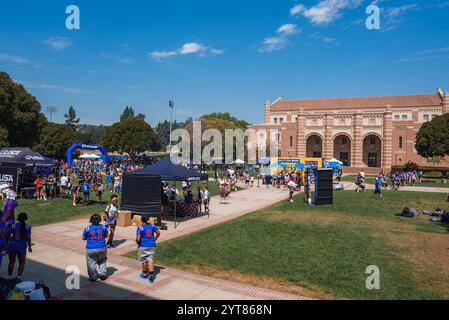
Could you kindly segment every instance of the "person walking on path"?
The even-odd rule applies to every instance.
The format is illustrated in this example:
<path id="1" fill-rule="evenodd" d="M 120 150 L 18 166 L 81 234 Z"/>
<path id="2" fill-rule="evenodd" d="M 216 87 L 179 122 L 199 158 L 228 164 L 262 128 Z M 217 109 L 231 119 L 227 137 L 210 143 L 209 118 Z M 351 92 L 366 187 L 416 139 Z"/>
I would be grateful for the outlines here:
<path id="1" fill-rule="evenodd" d="M 90 225 L 84 229 L 82 239 L 87 242 L 86 245 L 86 260 L 88 273 L 90 281 L 94 282 L 100 279 L 103 281 L 107 279 L 107 270 L 106 266 L 107 260 L 107 251 L 106 240 L 108 237 L 108 232 L 107 228 L 101 224 L 102 217 L 98 214 L 94 214 L 90 219 Z"/>
<path id="2" fill-rule="evenodd" d="M 118 196 L 116 195 L 112 195 L 110 204 L 106 207 L 104 214 L 104 219 L 107 223 L 109 230 L 108 244 L 108 248 L 114 248 L 113 242 L 116 228 L 119 214 L 118 205 L 117 207 Z"/>
<path id="3" fill-rule="evenodd" d="M 136 238 L 136 242 L 138 246 L 138 254 L 139 260 L 142 265 L 142 272 L 140 276 L 141 279 L 147 279 L 150 283 L 154 283 L 155 278 L 154 269 L 154 263 L 156 251 L 157 241 L 160 236 L 160 232 L 156 225 L 148 223 L 150 218 L 148 214 L 141 217 L 142 221 L 142 225 L 137 229 Z"/>

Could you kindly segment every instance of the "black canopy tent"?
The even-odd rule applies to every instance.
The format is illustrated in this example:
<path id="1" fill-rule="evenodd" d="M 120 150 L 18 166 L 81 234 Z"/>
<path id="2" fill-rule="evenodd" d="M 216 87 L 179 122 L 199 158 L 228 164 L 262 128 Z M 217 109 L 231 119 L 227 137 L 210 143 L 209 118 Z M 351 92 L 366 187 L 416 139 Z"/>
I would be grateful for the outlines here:
<path id="1" fill-rule="evenodd" d="M 37 152 L 35 152 L 28 148 L 2 148 L 0 151 L 0 184 L 4 183 L 9 184 L 11 188 L 18 192 L 20 181 L 20 172 L 25 169 L 42 168 L 49 168 L 54 167 L 56 163 L 54 159 L 46 157 Z"/>
<path id="2" fill-rule="evenodd" d="M 133 214 L 142 215 L 147 214 L 154 217 L 157 217 L 160 225 L 161 221 L 161 177 L 157 175 L 144 173 L 139 174 L 129 173 L 125 173 L 123 177 L 121 208 L 121 210 L 131 211 Z"/>
<path id="3" fill-rule="evenodd" d="M 172 181 L 176 183 L 178 181 L 208 181 L 209 177 L 208 174 L 200 173 L 194 170 L 189 169 L 179 164 L 175 164 L 169 155 L 158 162 L 141 170 L 130 173 L 126 176 L 142 176 L 149 175 L 147 176 L 155 175 L 159 176 L 161 181 Z M 176 216 L 176 199 L 175 201 L 174 207 L 175 221 L 175 229 L 177 225 Z M 161 186 L 159 182 L 159 202 L 161 201 L 160 196 L 161 198 L 160 188 Z"/>

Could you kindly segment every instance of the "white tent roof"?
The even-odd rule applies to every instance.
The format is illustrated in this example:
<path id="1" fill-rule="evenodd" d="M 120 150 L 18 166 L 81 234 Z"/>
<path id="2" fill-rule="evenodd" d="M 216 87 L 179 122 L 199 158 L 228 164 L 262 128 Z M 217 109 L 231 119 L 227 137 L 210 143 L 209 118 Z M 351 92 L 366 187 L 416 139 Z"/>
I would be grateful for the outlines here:
<path id="1" fill-rule="evenodd" d="M 240 165 L 246 164 L 244 163 L 246 162 L 240 159 L 238 159 L 233 163 Z"/>
<path id="2" fill-rule="evenodd" d="M 331 162 L 336 163 L 342 164 L 344 163 L 334 158 L 332 158 L 332 159 L 327 162 L 329 163 Z"/>

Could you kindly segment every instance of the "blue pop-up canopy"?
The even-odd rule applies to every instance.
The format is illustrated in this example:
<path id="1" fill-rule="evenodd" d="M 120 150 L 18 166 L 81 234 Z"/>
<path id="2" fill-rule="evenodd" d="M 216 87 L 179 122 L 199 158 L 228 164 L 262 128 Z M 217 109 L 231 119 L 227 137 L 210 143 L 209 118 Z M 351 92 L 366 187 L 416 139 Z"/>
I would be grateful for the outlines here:
<path id="1" fill-rule="evenodd" d="M 161 180 L 166 181 L 183 181 L 187 180 L 192 181 L 207 181 L 209 177 L 208 174 L 200 173 L 194 170 L 191 170 L 181 165 L 173 163 L 169 155 L 158 162 L 139 171 L 134 172 L 131 174 L 153 174 L 161 176 Z"/>

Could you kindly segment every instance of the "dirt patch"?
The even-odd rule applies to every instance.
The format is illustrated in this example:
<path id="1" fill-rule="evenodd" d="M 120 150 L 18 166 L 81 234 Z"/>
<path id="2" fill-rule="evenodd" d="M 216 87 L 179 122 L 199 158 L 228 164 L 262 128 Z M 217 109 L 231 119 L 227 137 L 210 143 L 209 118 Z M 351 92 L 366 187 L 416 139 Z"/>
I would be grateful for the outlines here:
<path id="1" fill-rule="evenodd" d="M 308 288 L 306 288 L 296 285 L 285 280 L 276 278 L 245 274 L 235 270 L 230 270 L 218 267 L 207 265 L 181 265 L 174 267 L 182 270 L 210 277 L 217 278 L 239 283 L 243 283 L 257 287 L 283 292 L 289 293 L 313 299 L 323 299 L 334 300 L 338 298 L 330 293 L 327 293 L 321 288 L 315 286 Z"/>

